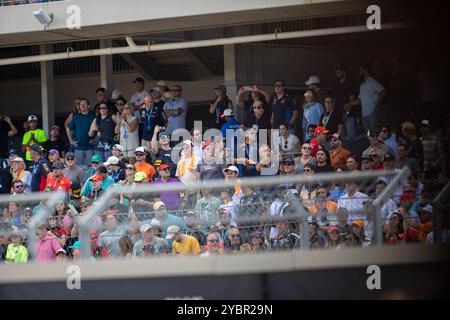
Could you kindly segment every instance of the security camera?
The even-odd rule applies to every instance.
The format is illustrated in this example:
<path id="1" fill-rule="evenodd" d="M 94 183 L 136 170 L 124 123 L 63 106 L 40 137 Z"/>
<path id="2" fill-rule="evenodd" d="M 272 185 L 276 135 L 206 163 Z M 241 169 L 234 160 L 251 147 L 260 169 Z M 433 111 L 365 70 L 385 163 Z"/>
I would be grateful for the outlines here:
<path id="1" fill-rule="evenodd" d="M 46 13 L 43 9 L 40 9 L 32 12 L 35 17 L 41 24 L 48 25 L 52 22 L 53 18 L 53 14 L 51 12 L 50 14 Z"/>

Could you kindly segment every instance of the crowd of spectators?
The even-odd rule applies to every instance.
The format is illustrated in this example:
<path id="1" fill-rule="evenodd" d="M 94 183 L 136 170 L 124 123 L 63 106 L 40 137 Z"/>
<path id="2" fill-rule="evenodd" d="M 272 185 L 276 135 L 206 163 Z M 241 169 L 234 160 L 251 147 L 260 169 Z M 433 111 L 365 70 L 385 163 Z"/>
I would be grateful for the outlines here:
<path id="1" fill-rule="evenodd" d="M 206 256 L 240 252 L 258 252 L 299 248 L 307 241 L 310 248 L 340 248 L 348 246 L 371 246 L 374 242 L 374 210 L 372 203 L 393 180 L 382 170 L 397 171 L 408 165 L 413 172 L 406 183 L 399 187 L 381 209 L 384 243 L 391 244 L 432 241 L 432 200 L 436 193 L 435 181 L 445 181 L 447 174 L 446 159 L 449 131 L 435 130 L 427 118 L 415 124 L 406 120 L 397 128 L 380 121 L 387 89 L 372 76 L 368 64 L 360 67 L 361 84 L 358 89 L 347 77 L 348 67 L 339 64 L 335 69 L 337 82 L 333 90 L 322 89 L 318 75 L 313 75 L 304 83 L 307 87 L 302 101 L 288 93 L 284 79 L 275 80 L 271 94 L 253 84 L 238 89 L 235 109 L 224 85 L 214 88 L 214 98 L 203 120 L 205 127 L 218 129 L 223 136 L 205 139 L 202 130 L 194 129 L 181 141 L 172 138 L 173 133 L 186 127 L 187 102 L 182 96 L 182 87 L 174 84 L 170 89 L 163 80 L 146 92 L 144 78 L 138 77 L 133 82 L 137 91 L 128 100 L 120 94 L 110 98 L 104 87 L 96 90 L 97 101 L 93 107 L 87 98 L 77 97 L 63 127 L 51 126 L 49 136 L 41 129 L 37 115 L 28 116 L 20 148 L 9 150 L 0 170 L 0 192 L 11 197 L 1 209 L 0 261 L 19 263 L 28 261 L 29 247 L 35 245 L 35 260 L 80 259 L 83 246 L 91 246 L 91 259 L 128 258 L 173 254 Z M 322 173 L 358 172 L 377 171 L 381 174 L 374 181 L 354 180 L 344 184 L 314 182 L 251 187 L 242 182 L 247 177 L 301 175 L 309 177 Z M 36 244 L 27 243 L 27 222 L 46 201 L 32 205 L 14 200 L 14 195 L 51 191 L 64 190 L 68 198 L 58 204 L 46 223 L 38 226 Z M 109 199 L 108 206 L 92 223 L 89 243 L 82 243 L 78 236 L 78 221 L 109 188 L 118 188 L 117 195 Z M 156 193 L 120 192 L 126 185 L 133 189 L 143 184 L 179 186 L 179 190 Z M 361 134 L 366 135 L 368 147 L 356 155 L 344 146 Z M 19 134 L 10 117 L 2 117 L 0 128 L 10 139 Z M 228 181 L 234 187 L 192 189 L 193 185 L 216 180 Z M 301 220 L 296 214 L 299 207 L 309 212 L 308 231 L 301 228 Z M 264 129 L 273 134 L 264 143 L 258 134 Z M 241 122 L 234 116 L 238 107 L 246 114 Z M 224 137 L 237 132 L 242 139 Z M 448 228 L 442 234 L 448 240 Z"/>

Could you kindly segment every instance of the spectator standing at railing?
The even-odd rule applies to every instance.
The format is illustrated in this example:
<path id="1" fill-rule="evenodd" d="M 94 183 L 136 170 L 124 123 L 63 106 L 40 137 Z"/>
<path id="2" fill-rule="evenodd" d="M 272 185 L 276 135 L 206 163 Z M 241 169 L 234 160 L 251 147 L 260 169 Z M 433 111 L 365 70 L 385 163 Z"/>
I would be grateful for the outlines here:
<path id="1" fill-rule="evenodd" d="M 94 153 L 100 156 L 102 161 L 104 161 L 112 155 L 112 147 L 114 143 L 115 132 L 119 123 L 119 120 L 114 113 L 111 112 L 106 104 L 107 103 L 100 103 L 98 110 L 99 110 L 99 114 L 92 122 L 89 131 L 89 136 L 94 139 L 96 143 Z M 116 133 L 119 133 L 118 129 Z"/>
<path id="2" fill-rule="evenodd" d="M 362 108 L 362 120 L 365 133 L 369 130 L 374 130 L 378 125 L 380 112 L 382 112 L 381 105 L 386 95 L 386 89 L 376 80 L 371 76 L 372 72 L 369 64 L 365 64 L 360 67 L 359 75 L 364 79 L 364 82 L 360 85 L 359 96 L 358 98 L 348 103 L 344 106 L 344 110 L 349 111 L 354 106 L 361 104 Z"/>
<path id="3" fill-rule="evenodd" d="M 60 127 L 56 125 L 53 125 L 50 129 L 50 135 L 49 139 L 45 142 L 43 146 L 44 146 L 45 150 L 49 151 L 52 150 L 57 150 L 62 157 L 64 156 L 64 152 L 66 151 L 66 144 L 60 136 Z"/>
<path id="4" fill-rule="evenodd" d="M 351 139 L 356 137 L 356 125 L 357 113 L 354 107 L 344 110 L 344 106 L 348 103 L 356 100 L 357 96 L 356 88 L 354 84 L 350 81 L 349 81 L 347 76 L 348 68 L 346 65 L 340 64 L 335 68 L 335 73 L 337 81 L 334 87 L 335 101 L 335 108 L 336 112 L 339 116 L 339 119 L 343 121 L 345 125 L 346 131 L 346 136 Z"/>
<path id="5" fill-rule="evenodd" d="M 109 100 L 108 97 L 107 91 L 105 88 L 101 87 L 96 89 L 95 94 L 96 92 L 97 103 L 94 107 L 94 112 L 97 117 L 100 113 L 99 109 L 102 104 L 106 105 L 108 109 L 110 114 L 114 114 L 114 116 L 117 112 L 117 109 L 113 101 Z"/>
<path id="6" fill-rule="evenodd" d="M 149 94 L 148 93 L 145 89 L 145 81 L 142 77 L 138 77 L 132 82 L 135 84 L 136 92 L 131 96 L 130 101 L 132 103 L 138 108 L 144 104 L 144 97 Z"/>
<path id="7" fill-rule="evenodd" d="M 384 124 L 383 124 L 379 126 L 378 140 L 383 143 L 389 147 L 389 152 L 393 152 L 392 155 L 397 156 L 396 152 L 397 150 L 398 143 L 397 142 L 397 138 L 395 132 L 392 131 L 388 125 Z"/>
<path id="8" fill-rule="evenodd" d="M 256 115 L 255 106 L 260 106 L 261 114 L 265 115 L 264 123 L 267 125 L 261 126 L 260 125 L 260 129 L 270 129 L 270 110 L 267 103 L 271 101 L 271 95 L 258 88 L 256 85 L 250 85 L 252 86 L 241 87 L 238 91 L 236 99 L 237 106 L 245 110 L 246 114 L 245 122 L 246 126 L 250 127 L 254 124 L 254 118 Z M 246 100 L 243 99 L 244 92 L 249 92 L 248 99 Z M 267 118 L 267 122 L 265 121 Z"/>
<path id="9" fill-rule="evenodd" d="M 397 157 L 395 167 L 397 169 L 401 169 L 405 167 L 405 166 L 409 166 L 410 169 L 413 174 L 418 174 L 420 171 L 420 167 L 416 159 L 409 157 L 409 149 L 410 151 L 409 145 L 407 145 L 402 143 L 398 145 L 397 152 Z"/>
<path id="10" fill-rule="evenodd" d="M 426 180 L 427 179 L 434 178 L 434 179 L 438 178 L 441 166 L 442 152 L 442 147 L 439 139 L 436 135 L 432 133 L 432 129 L 430 121 L 425 119 L 421 121 L 421 125 L 420 129 L 422 136 L 420 139 L 423 145 L 424 163 L 423 167 Z"/>
<path id="11" fill-rule="evenodd" d="M 272 111 L 271 118 L 271 128 L 279 128 L 280 125 L 284 123 L 288 124 L 291 128 L 295 128 L 295 125 L 298 118 L 298 110 L 296 100 L 292 97 L 286 93 L 286 82 L 282 79 L 278 79 L 274 82 L 273 89 L 273 95 L 270 102 Z"/>
<path id="12" fill-rule="evenodd" d="M 30 156 L 33 161 L 33 166 L 31 171 L 32 175 L 31 186 L 31 192 L 41 192 L 45 189 L 47 177 L 51 170 L 51 165 L 49 161 L 43 156 L 43 152 L 42 148 L 39 144 L 35 144 L 31 146 L 30 152 Z"/>
<path id="13" fill-rule="evenodd" d="M 31 162 L 32 160 L 30 152 L 31 147 L 35 144 L 42 145 L 46 142 L 47 138 L 44 130 L 39 128 L 38 127 L 38 117 L 35 115 L 30 115 L 28 118 L 29 130 L 24 134 L 22 144 L 22 149 L 26 154 L 26 161 Z"/>
<path id="14" fill-rule="evenodd" d="M 23 236 L 19 233 L 16 232 L 11 235 L 11 239 L 12 243 L 8 245 L 7 249 L 5 262 L 8 263 L 26 263 L 28 259 L 28 251 L 26 247 L 22 244 L 23 240 Z"/>
<path id="15" fill-rule="evenodd" d="M 89 159 L 91 159 L 94 151 L 94 146 L 90 143 L 89 130 L 93 120 L 95 119 L 95 113 L 90 111 L 90 105 L 88 100 L 84 98 L 80 98 L 80 113 L 73 113 L 72 120 L 68 125 L 66 129 L 70 144 L 73 146 L 74 150 L 75 158 L 77 165 L 88 165 Z M 72 137 L 72 132 L 75 134 Z"/>
<path id="16" fill-rule="evenodd" d="M 130 105 L 126 104 L 123 109 L 122 114 L 118 116 L 118 121 L 116 124 L 115 133 L 119 133 L 120 135 L 119 141 L 124 150 L 123 151 L 124 156 L 128 158 L 131 163 L 135 163 L 134 153 L 136 148 L 139 147 L 139 132 L 138 128 L 139 126 L 139 122 L 138 118 L 133 115 L 132 107 Z M 120 126 L 120 129 L 117 127 Z"/>
<path id="17" fill-rule="evenodd" d="M 172 100 L 168 100 L 164 105 L 163 109 L 166 114 L 167 119 L 168 123 L 166 130 L 171 135 L 173 131 L 178 128 L 182 129 L 186 129 L 186 117 L 188 109 L 188 104 L 186 100 L 181 96 L 182 92 L 182 87 L 179 85 L 174 85 L 171 90 L 173 98 Z"/>
<path id="18" fill-rule="evenodd" d="M 421 172 L 423 168 L 424 152 L 422 142 L 416 135 L 416 127 L 413 123 L 409 122 L 404 122 L 401 126 L 403 135 L 409 145 L 409 157 L 415 159 L 419 165 Z M 435 157 L 438 157 L 437 153 Z"/>
<path id="19" fill-rule="evenodd" d="M 321 117 L 324 112 L 323 105 L 318 102 L 316 97 L 314 91 L 309 89 L 304 94 L 305 99 L 303 105 L 303 122 L 302 126 L 303 130 L 304 140 L 308 140 L 311 139 L 307 130 L 309 125 L 319 125 Z"/>
<path id="20" fill-rule="evenodd" d="M 73 183 L 77 183 L 81 186 L 83 185 L 86 179 L 86 172 L 81 168 L 76 165 L 74 153 L 68 151 L 65 155 L 65 163 L 66 167 L 63 169 L 63 173 L 65 177 L 66 177 Z"/>
<path id="21" fill-rule="evenodd" d="M 220 129 L 224 122 L 224 118 L 221 117 L 226 109 L 232 109 L 233 107 L 232 101 L 231 101 L 226 94 L 227 90 L 225 86 L 220 85 L 214 88 L 215 97 L 216 95 L 215 100 L 210 103 L 209 112 L 212 116 L 213 114 L 212 121 L 209 127 L 213 128 Z"/>
<path id="22" fill-rule="evenodd" d="M 12 122 L 10 117 L 2 115 L 0 115 L 0 157 L 6 157 L 8 149 L 8 143 L 9 139 L 15 136 L 18 132 L 17 128 L 15 126 Z"/>
<path id="23" fill-rule="evenodd" d="M 153 95 L 146 95 L 144 99 L 145 104 L 141 111 L 142 138 L 141 142 L 141 146 L 146 147 L 149 151 L 151 148 L 151 141 L 156 125 L 163 127 L 166 125 L 166 121 L 163 109 L 163 101 L 161 100 L 162 104 L 155 101 Z"/>

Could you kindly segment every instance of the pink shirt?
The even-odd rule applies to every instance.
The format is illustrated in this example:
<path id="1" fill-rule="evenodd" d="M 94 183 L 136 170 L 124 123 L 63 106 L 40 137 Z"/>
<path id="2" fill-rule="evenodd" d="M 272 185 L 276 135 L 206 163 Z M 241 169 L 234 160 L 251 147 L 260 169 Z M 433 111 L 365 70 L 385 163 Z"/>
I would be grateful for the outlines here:
<path id="1" fill-rule="evenodd" d="M 36 261 L 45 262 L 50 261 L 54 261 L 58 252 L 65 252 L 57 239 L 48 235 L 46 235 L 44 239 L 40 240 L 38 239 L 36 243 Z"/>

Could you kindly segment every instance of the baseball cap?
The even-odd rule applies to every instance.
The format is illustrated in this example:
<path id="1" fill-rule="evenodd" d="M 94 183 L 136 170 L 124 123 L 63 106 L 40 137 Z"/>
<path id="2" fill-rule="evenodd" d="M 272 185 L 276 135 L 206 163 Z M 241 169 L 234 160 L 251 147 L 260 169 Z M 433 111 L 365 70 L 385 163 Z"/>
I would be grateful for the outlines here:
<path id="1" fill-rule="evenodd" d="M 145 84 L 145 80 L 141 77 L 137 77 L 136 79 L 132 81 L 134 83 L 139 82 L 137 83 Z"/>
<path id="2" fill-rule="evenodd" d="M 334 138 L 339 140 L 342 141 L 342 140 L 341 136 L 337 133 L 333 133 L 330 137 L 330 138 Z"/>
<path id="3" fill-rule="evenodd" d="M 137 182 L 139 182 L 144 180 L 148 178 L 145 172 L 140 171 L 135 174 L 134 179 Z"/>
<path id="4" fill-rule="evenodd" d="M 157 82 L 156 85 L 157 86 L 166 87 L 167 85 L 165 81 L 163 80 L 161 80 Z"/>
<path id="5" fill-rule="evenodd" d="M 102 164 L 106 166 L 111 165 L 117 165 L 119 163 L 119 159 L 118 158 L 114 156 L 110 156 L 107 160 L 107 161 Z"/>
<path id="6" fill-rule="evenodd" d="M 356 225 L 360 228 L 363 228 L 364 226 L 364 222 L 361 220 L 356 220 L 354 221 L 353 221 L 352 225 Z"/>
<path id="7" fill-rule="evenodd" d="M 288 165 L 295 165 L 295 161 L 292 159 L 285 159 L 283 162 L 283 164 Z"/>
<path id="8" fill-rule="evenodd" d="M 42 153 L 42 151 L 43 151 L 41 146 L 38 144 L 34 144 L 29 148 L 33 151 L 37 152 Z"/>
<path id="9" fill-rule="evenodd" d="M 94 154 L 91 159 L 91 162 L 99 163 L 103 161 L 102 160 L 100 156 L 101 155 Z"/>
<path id="10" fill-rule="evenodd" d="M 53 165 L 53 169 L 64 169 L 65 167 L 65 165 L 63 163 L 59 162 Z"/>
<path id="11" fill-rule="evenodd" d="M 150 224 L 144 223 L 140 228 L 140 232 L 143 233 L 147 232 L 150 228 L 151 229 L 152 226 Z"/>
<path id="12" fill-rule="evenodd" d="M 56 149 L 52 149 L 48 151 L 49 154 L 58 155 L 59 155 L 59 151 Z"/>
<path id="13" fill-rule="evenodd" d="M 430 121 L 425 119 L 421 121 L 421 125 L 426 126 L 430 126 Z"/>
<path id="14" fill-rule="evenodd" d="M 59 132 L 60 128 L 58 125 L 54 125 L 52 126 L 51 126 L 50 130 L 57 129 Z"/>
<path id="15" fill-rule="evenodd" d="M 215 86 L 214 90 L 219 90 L 223 92 L 224 93 L 228 92 L 227 91 L 226 87 L 222 85 L 220 85 L 216 87 Z"/>
<path id="16" fill-rule="evenodd" d="M 35 115 L 29 115 L 28 118 L 28 122 L 34 121 L 38 121 L 38 117 Z"/>
<path id="17" fill-rule="evenodd" d="M 321 126 L 319 126 L 315 128 L 314 131 L 314 135 L 316 135 L 320 133 L 327 133 L 330 131 Z"/>
<path id="18" fill-rule="evenodd" d="M 72 246 L 70 246 L 67 248 L 73 249 L 78 248 L 79 250 L 82 246 L 82 243 L 79 241 L 75 241 Z"/>
<path id="19" fill-rule="evenodd" d="M 390 153 L 386 153 L 384 156 L 384 160 L 385 162 L 388 161 L 395 161 L 395 157 L 391 154 Z"/>
<path id="20" fill-rule="evenodd" d="M 333 231 L 339 231 L 339 229 L 335 226 L 330 226 L 329 228 L 328 226 L 327 232 L 329 233 Z"/>
<path id="21" fill-rule="evenodd" d="M 79 182 L 74 182 L 70 185 L 72 186 L 70 187 L 72 191 L 76 191 L 81 189 L 81 186 Z"/>
<path id="22" fill-rule="evenodd" d="M 362 163 L 364 161 L 369 161 L 373 162 L 374 161 L 372 157 L 368 155 L 366 155 L 362 157 L 361 159 Z"/>
<path id="23" fill-rule="evenodd" d="M 185 140 L 180 144 L 184 144 L 192 146 L 192 141 L 190 140 Z"/>
<path id="24" fill-rule="evenodd" d="M 135 149 L 135 153 L 141 152 L 139 153 L 145 153 L 145 148 L 143 147 L 138 147 Z"/>
<path id="25" fill-rule="evenodd" d="M 160 164 L 162 165 L 158 166 L 157 170 L 158 172 L 166 168 L 170 168 L 171 167 L 167 164 Z"/>
<path id="26" fill-rule="evenodd" d="M 161 93 L 161 89 L 158 87 L 153 87 L 151 90 L 151 92 L 157 92 Z"/>
<path id="27" fill-rule="evenodd" d="M 24 162 L 23 158 L 17 156 L 10 161 L 12 162 Z"/>
<path id="28" fill-rule="evenodd" d="M 222 115 L 222 117 L 230 116 L 234 116 L 234 113 L 232 109 L 225 109 Z"/>
<path id="29" fill-rule="evenodd" d="M 153 218 L 150 223 L 151 227 L 153 228 L 157 228 L 161 229 L 161 222 L 157 219 Z"/>
<path id="30" fill-rule="evenodd" d="M 88 180 L 93 181 L 103 181 L 103 177 L 101 175 L 97 174 L 94 175 Z"/>
<path id="31" fill-rule="evenodd" d="M 114 150 L 114 149 L 118 150 L 122 152 L 124 151 L 124 147 L 119 144 L 115 144 L 112 149 Z"/>
<path id="32" fill-rule="evenodd" d="M 229 166 L 228 168 L 224 168 L 223 171 L 223 172 L 232 171 L 238 173 L 239 173 L 239 171 L 237 167 L 233 165 Z"/>
<path id="33" fill-rule="evenodd" d="M 320 80 L 318 76 L 314 75 L 313 75 L 308 78 L 308 80 L 304 83 L 307 85 L 316 84 L 320 83 Z"/>
<path id="34" fill-rule="evenodd" d="M 164 202 L 160 201 L 159 201 L 155 202 L 155 203 L 153 207 L 154 210 L 158 210 L 162 207 L 164 206 L 164 207 L 166 206 Z"/>
<path id="35" fill-rule="evenodd" d="M 206 141 L 202 143 L 202 150 L 203 150 L 207 147 L 211 145 L 213 145 L 212 141 Z"/>
<path id="36" fill-rule="evenodd" d="M 167 228 L 167 234 L 166 239 L 170 239 L 169 240 L 173 239 L 176 234 L 177 233 L 181 230 L 179 226 L 175 225 L 172 225 Z"/>
<path id="37" fill-rule="evenodd" d="M 74 153 L 72 152 L 68 152 L 65 154 L 65 158 L 72 157 L 74 157 Z"/>

